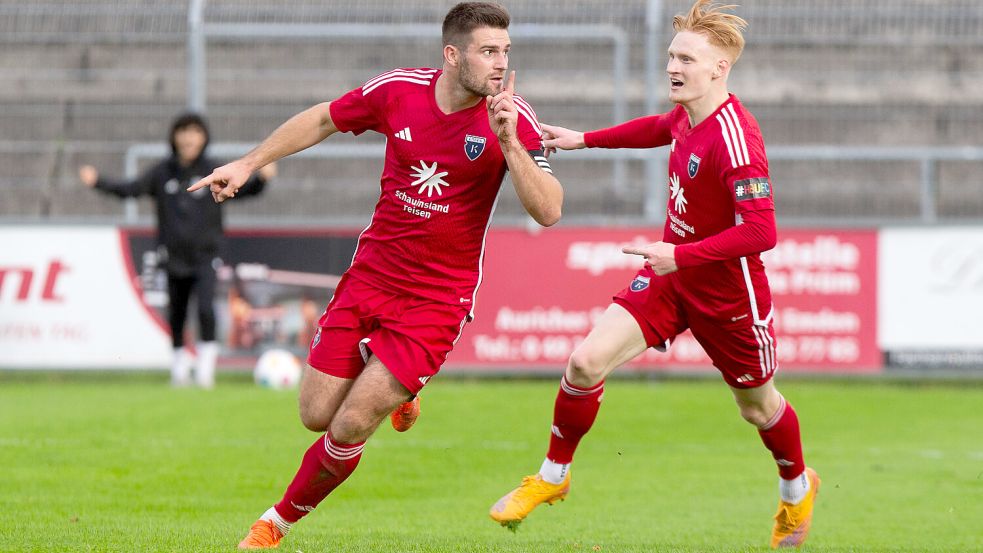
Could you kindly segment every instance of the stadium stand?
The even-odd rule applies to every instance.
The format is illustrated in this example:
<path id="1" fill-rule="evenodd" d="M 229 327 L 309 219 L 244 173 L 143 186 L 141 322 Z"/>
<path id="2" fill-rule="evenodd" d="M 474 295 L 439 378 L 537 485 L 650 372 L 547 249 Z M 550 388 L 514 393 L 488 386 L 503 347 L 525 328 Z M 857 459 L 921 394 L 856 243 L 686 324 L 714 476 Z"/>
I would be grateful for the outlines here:
<path id="1" fill-rule="evenodd" d="M 747 0 L 740 11 L 750 20 L 749 43 L 730 86 L 758 116 L 769 146 L 826 145 L 866 147 L 980 146 L 983 127 L 983 3 L 964 0 L 899 0 L 794 2 Z M 55 0 L 28 3 L 0 0 L 0 192 L 0 219 L 121 219 L 118 203 L 89 193 L 77 184 L 74 168 L 84 160 L 112 173 L 122 173 L 124 152 L 133 143 L 158 141 L 171 117 L 188 105 L 188 4 L 133 0 Z M 520 29 L 513 30 L 518 90 L 536 107 L 540 120 L 577 128 L 596 128 L 616 122 L 614 99 L 620 90 L 626 100 L 625 118 L 644 114 L 647 97 L 666 110 L 661 77 L 671 17 L 689 2 L 517 0 L 506 3 Z M 394 66 L 437 66 L 438 36 L 402 37 L 384 36 L 300 38 L 208 38 L 207 43 L 207 113 L 215 135 L 223 142 L 256 142 L 295 112 L 335 96 Z M 922 168 L 917 161 L 774 160 L 772 166 L 781 217 L 787 222 L 820 219 L 847 224 L 858 218 L 915 219 L 922 210 Z M 296 159 L 282 163 L 280 179 L 263 201 L 233 208 L 231 221 L 290 220 L 326 224 L 351 222 L 350 213 L 369 215 L 377 194 L 378 160 Z M 436 25 L 448 2 L 364 0 L 352 4 L 245 0 L 207 0 L 202 15 L 206 24 L 313 25 Z M 567 218 L 603 217 L 638 222 L 643 216 L 644 162 L 629 161 L 622 182 L 612 182 L 612 160 L 559 159 L 554 166 L 567 188 Z M 937 210 L 941 220 L 983 219 L 983 161 L 941 161 L 937 168 Z M 649 4 L 660 5 L 656 90 L 651 93 L 644 75 L 646 20 Z M 627 80 L 615 83 L 613 42 L 578 40 L 584 32 L 613 30 L 625 38 L 628 49 Z M 522 213 L 513 194 L 503 194 L 499 220 Z M 535 25 L 564 29 L 569 36 L 551 39 L 536 37 Z M 364 136 L 354 142 L 381 143 L 380 136 Z M 140 217 L 150 217 L 149 204 L 140 204 Z"/>

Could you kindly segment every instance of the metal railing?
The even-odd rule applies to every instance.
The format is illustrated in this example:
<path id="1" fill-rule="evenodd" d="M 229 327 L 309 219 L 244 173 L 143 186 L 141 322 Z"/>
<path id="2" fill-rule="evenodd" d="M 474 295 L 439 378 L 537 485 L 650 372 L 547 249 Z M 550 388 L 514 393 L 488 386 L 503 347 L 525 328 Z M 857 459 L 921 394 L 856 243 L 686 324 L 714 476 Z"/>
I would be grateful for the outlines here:
<path id="1" fill-rule="evenodd" d="M 920 216 L 909 222 L 930 224 L 939 221 L 937 205 L 939 163 L 945 161 L 983 161 L 983 147 L 861 147 L 822 145 L 804 146 L 779 146 L 768 148 L 768 161 L 880 161 L 917 162 L 920 168 Z M 666 174 L 669 152 L 667 148 L 652 149 L 625 149 L 621 150 L 589 149 L 556 153 L 560 158 L 573 160 L 624 161 L 634 160 L 652 163 L 662 175 Z M 384 159 L 385 146 L 381 144 L 320 144 L 290 156 L 305 159 Z M 643 203 L 644 207 L 642 223 L 651 224 L 664 222 L 667 197 L 665 178 L 646 179 Z M 170 155 L 169 147 L 163 143 L 139 143 L 128 147 L 124 159 L 126 178 L 136 178 L 141 160 L 152 158 L 157 159 Z M 209 154 L 222 158 L 237 158 L 251 150 L 256 144 L 240 143 L 217 143 L 209 146 Z M 124 213 L 128 223 L 137 222 L 136 202 L 130 201 Z M 851 217 L 852 222 L 866 222 Z M 826 223 L 833 222 L 828 218 L 823 218 Z"/>

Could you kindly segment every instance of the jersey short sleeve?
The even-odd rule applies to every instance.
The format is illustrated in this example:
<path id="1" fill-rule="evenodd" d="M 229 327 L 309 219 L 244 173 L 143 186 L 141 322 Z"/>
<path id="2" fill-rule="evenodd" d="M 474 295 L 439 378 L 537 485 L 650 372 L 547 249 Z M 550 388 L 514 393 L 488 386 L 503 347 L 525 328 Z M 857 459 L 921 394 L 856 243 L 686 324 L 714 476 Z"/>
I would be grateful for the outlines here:
<path id="1" fill-rule="evenodd" d="M 517 126 L 518 138 L 529 152 L 543 151 L 542 130 L 536 115 L 530 104 L 518 95 L 513 95 L 514 103 L 519 114 Z"/>
<path id="2" fill-rule="evenodd" d="M 383 121 L 382 110 L 384 103 L 384 93 L 369 95 L 364 94 L 364 86 L 350 91 L 330 103 L 329 109 L 332 121 L 337 129 L 342 132 L 351 132 L 358 135 L 368 130 L 372 130 L 382 133 L 386 132 Z"/>
<path id="3" fill-rule="evenodd" d="M 756 123 L 743 117 L 738 117 L 738 113 L 730 103 L 717 116 L 723 137 L 723 146 L 719 151 L 718 162 L 721 172 L 721 181 L 733 196 L 737 213 L 765 210 L 774 210 L 774 196 L 763 139 Z"/>

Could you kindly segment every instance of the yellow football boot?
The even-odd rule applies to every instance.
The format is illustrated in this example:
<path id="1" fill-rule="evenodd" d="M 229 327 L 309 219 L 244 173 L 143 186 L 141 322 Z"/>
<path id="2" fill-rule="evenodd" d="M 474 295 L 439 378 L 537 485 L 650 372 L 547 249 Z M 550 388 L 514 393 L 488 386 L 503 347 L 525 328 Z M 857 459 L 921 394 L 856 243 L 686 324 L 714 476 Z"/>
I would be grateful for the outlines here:
<path id="1" fill-rule="evenodd" d="M 569 492 L 570 486 L 570 474 L 569 471 L 562 483 L 554 484 L 547 482 L 538 474 L 524 477 L 520 486 L 508 493 L 492 506 L 489 514 L 491 518 L 502 525 L 514 530 L 521 521 L 534 509 L 542 503 L 552 504 L 565 499 Z"/>
<path id="2" fill-rule="evenodd" d="M 805 473 L 811 486 L 805 498 L 799 503 L 795 505 L 780 501 L 778 511 L 774 517 L 775 521 L 770 544 L 773 549 L 790 547 L 799 547 L 805 542 L 811 526 L 814 504 L 821 482 L 816 472 L 812 469 L 807 467 Z"/>
<path id="3" fill-rule="evenodd" d="M 238 549 L 268 549 L 277 548 L 284 535 L 276 526 L 272 521 L 260 519 L 252 525 L 247 535 L 238 545 Z"/>

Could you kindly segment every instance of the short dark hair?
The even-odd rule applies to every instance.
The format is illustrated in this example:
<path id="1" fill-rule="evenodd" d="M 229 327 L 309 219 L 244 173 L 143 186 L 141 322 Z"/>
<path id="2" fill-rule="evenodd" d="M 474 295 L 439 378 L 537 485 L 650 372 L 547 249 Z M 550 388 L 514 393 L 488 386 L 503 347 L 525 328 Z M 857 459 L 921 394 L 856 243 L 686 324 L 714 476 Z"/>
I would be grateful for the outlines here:
<path id="1" fill-rule="evenodd" d="M 454 45 L 458 47 L 464 47 L 469 36 L 476 28 L 487 27 L 501 29 L 508 29 L 510 22 L 510 15 L 504 7 L 496 3 L 484 2 L 462 2 L 454 6 L 446 15 L 442 27 L 442 35 L 443 45 Z"/>
<path id="2" fill-rule="evenodd" d="M 176 133 L 189 127 L 197 127 L 201 129 L 205 135 L 205 143 L 202 150 L 202 155 L 210 140 L 210 133 L 208 125 L 204 117 L 199 114 L 192 112 L 187 112 L 179 115 L 172 121 L 169 136 L 169 140 L 172 152 L 176 157 L 177 153 L 177 148 L 175 139 Z"/>

